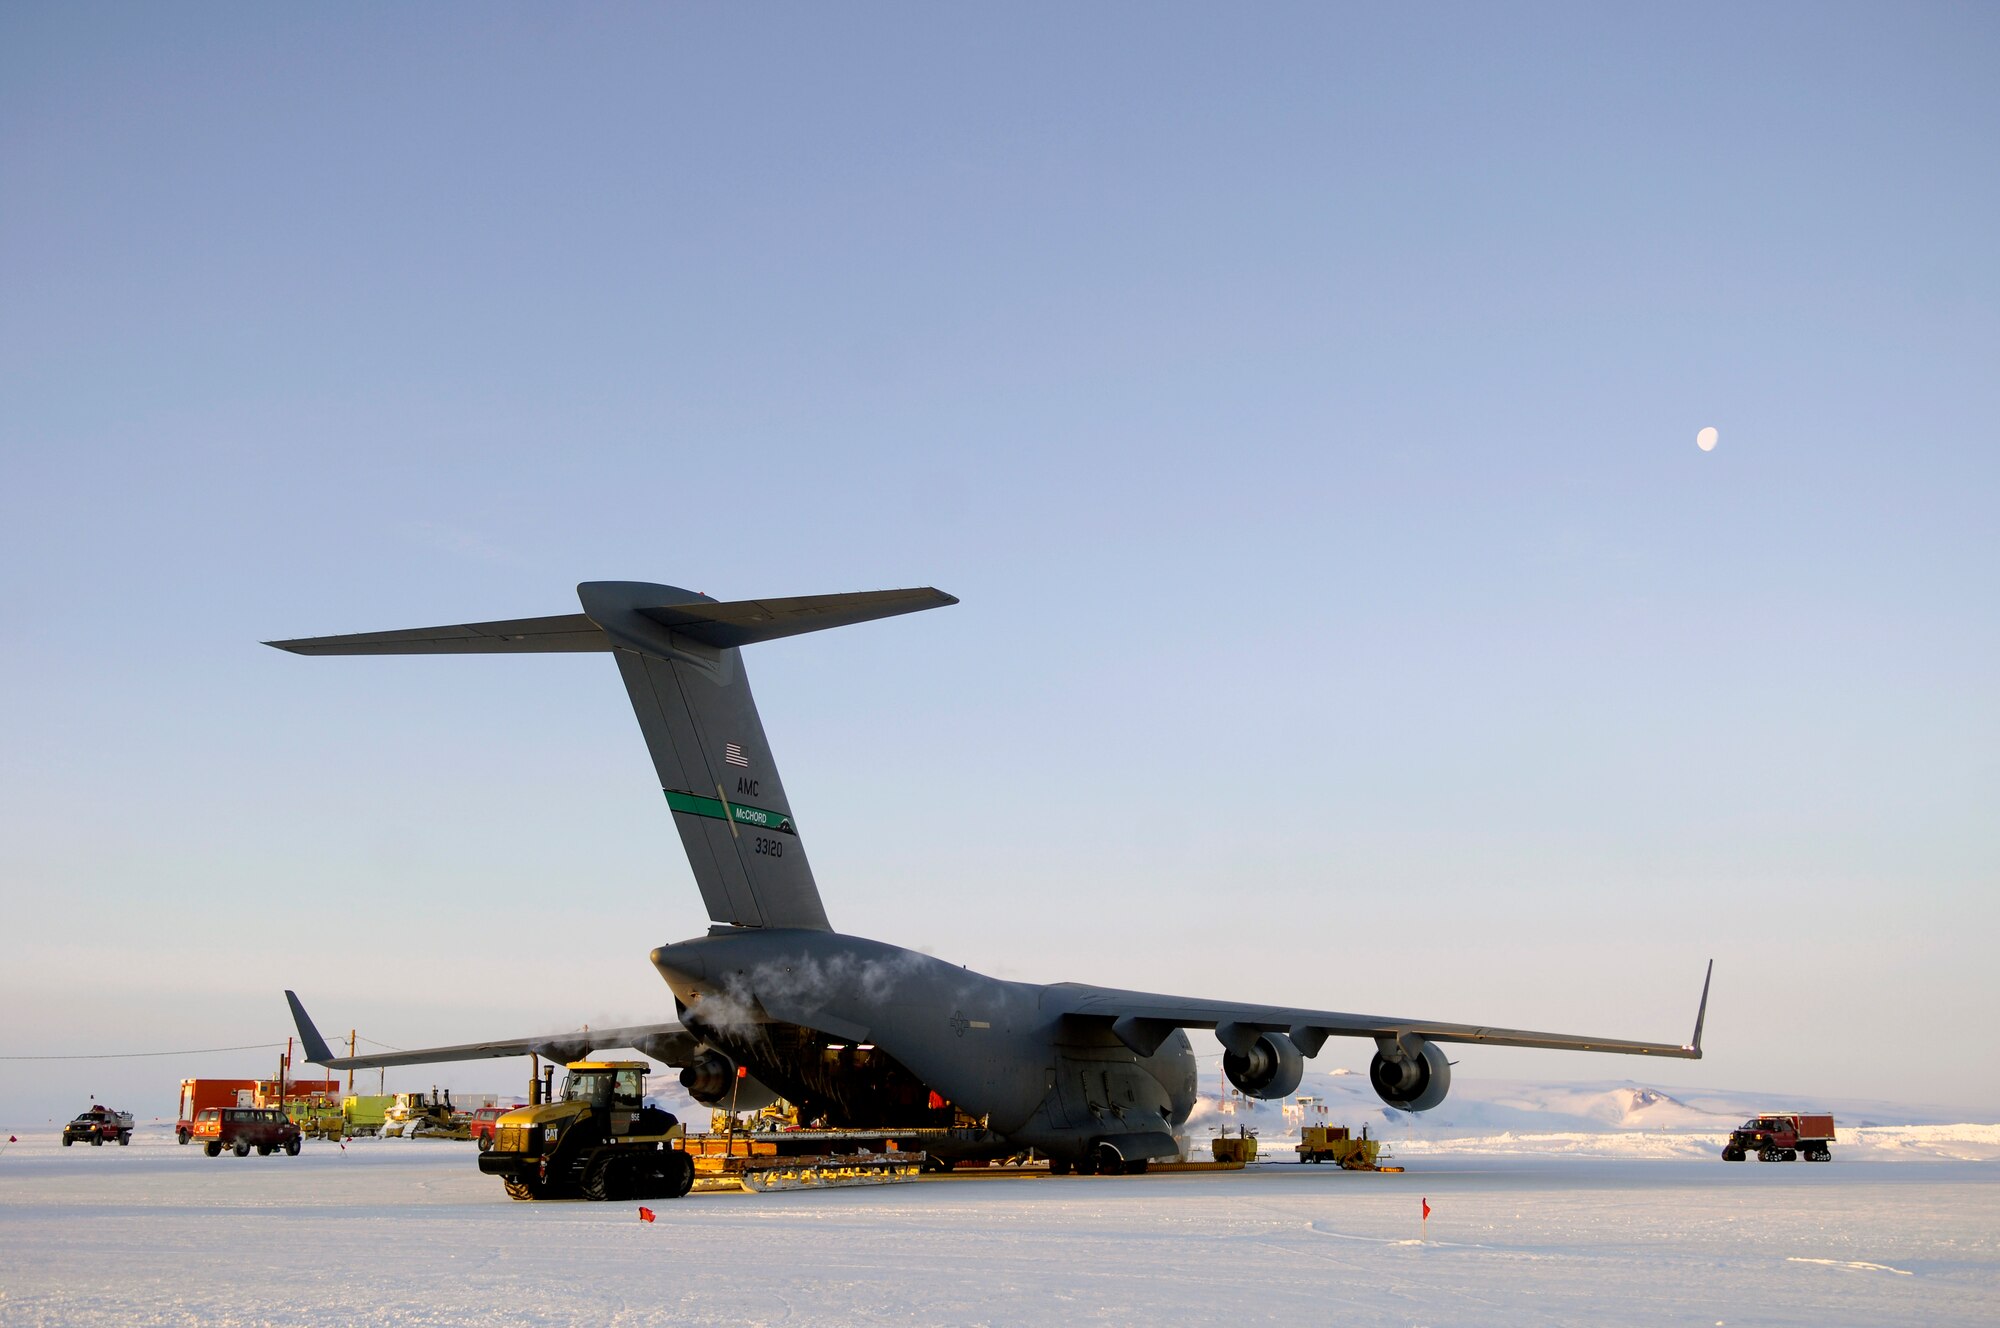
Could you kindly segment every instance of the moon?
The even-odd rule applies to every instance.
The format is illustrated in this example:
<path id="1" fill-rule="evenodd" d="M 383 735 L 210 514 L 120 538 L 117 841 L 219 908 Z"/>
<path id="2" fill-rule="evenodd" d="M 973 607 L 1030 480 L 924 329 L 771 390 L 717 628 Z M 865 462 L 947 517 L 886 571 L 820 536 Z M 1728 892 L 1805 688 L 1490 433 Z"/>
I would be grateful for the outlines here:
<path id="1" fill-rule="evenodd" d="M 1713 451 L 1718 441 L 1719 435 L 1717 429 L 1711 425 L 1699 430 L 1696 437 L 1697 446 L 1704 452 Z"/>

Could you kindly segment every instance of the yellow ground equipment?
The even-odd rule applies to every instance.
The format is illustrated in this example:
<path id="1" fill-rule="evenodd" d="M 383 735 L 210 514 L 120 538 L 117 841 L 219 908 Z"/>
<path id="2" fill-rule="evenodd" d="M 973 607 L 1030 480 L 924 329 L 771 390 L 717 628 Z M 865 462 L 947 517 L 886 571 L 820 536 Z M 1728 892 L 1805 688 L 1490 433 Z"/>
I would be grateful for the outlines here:
<path id="1" fill-rule="evenodd" d="M 773 1190 L 847 1187 L 916 1179 L 927 1155 L 902 1148 L 908 1132 L 777 1129 L 741 1132 L 725 1118 L 721 1133 L 689 1136 L 671 1114 L 643 1104 L 646 1062 L 579 1061 L 570 1065 L 559 1098 L 511 1111 L 496 1122 L 493 1148 L 479 1157 L 480 1171 L 501 1177 L 508 1194 L 515 1199 L 672 1199 L 695 1190 Z"/>
<path id="2" fill-rule="evenodd" d="M 346 1134 L 345 1119 L 339 1103 L 323 1095 L 314 1095 L 309 1098 L 285 1100 L 285 1112 L 299 1127 L 302 1136 L 338 1140 Z"/>
<path id="3" fill-rule="evenodd" d="M 1225 1132 L 1211 1141 L 1212 1154 L 1216 1162 L 1242 1165 L 1256 1160 L 1258 1147 L 1257 1135 L 1247 1127 L 1240 1127 L 1238 1133 L 1231 1137 L 1224 1128 Z"/>
<path id="4" fill-rule="evenodd" d="M 344 1134 L 348 1137 L 365 1137 L 378 1135 L 383 1126 L 388 1108 L 394 1104 L 394 1097 L 387 1095 L 350 1095 L 342 1098 L 341 1113 Z"/>
<path id="5" fill-rule="evenodd" d="M 1303 1128 L 1301 1141 L 1296 1149 L 1301 1162 L 1319 1163 L 1332 1162 L 1344 1169 L 1354 1171 L 1373 1171 L 1379 1169 L 1379 1159 L 1384 1155 L 1382 1142 L 1369 1138 L 1366 1125 L 1357 1137 L 1348 1127 L 1314 1125 Z"/>
<path id="6" fill-rule="evenodd" d="M 470 1128 L 456 1113 L 451 1105 L 448 1092 L 440 1097 L 434 1092 L 430 1096 L 420 1092 L 396 1094 L 394 1103 L 386 1110 L 380 1133 L 384 1137 L 466 1140 L 471 1138 Z"/>
<path id="7" fill-rule="evenodd" d="M 754 1192 L 877 1185 L 916 1180 L 924 1168 L 925 1152 L 904 1149 L 887 1131 L 807 1130 L 757 1136 L 723 1134 L 685 1137 L 676 1144 L 692 1161 L 695 1171 L 693 1187 L 697 1192 L 741 1189 Z"/>
<path id="8" fill-rule="evenodd" d="M 495 1123 L 493 1147 L 479 1156 L 480 1171 L 501 1177 L 508 1196 L 522 1200 L 584 1197 L 592 1200 L 669 1199 L 686 1195 L 696 1175 L 692 1159 L 672 1146 L 685 1133 L 673 1115 L 643 1103 L 648 1062 L 580 1061 L 570 1064 L 559 1097 L 508 1112 Z"/>

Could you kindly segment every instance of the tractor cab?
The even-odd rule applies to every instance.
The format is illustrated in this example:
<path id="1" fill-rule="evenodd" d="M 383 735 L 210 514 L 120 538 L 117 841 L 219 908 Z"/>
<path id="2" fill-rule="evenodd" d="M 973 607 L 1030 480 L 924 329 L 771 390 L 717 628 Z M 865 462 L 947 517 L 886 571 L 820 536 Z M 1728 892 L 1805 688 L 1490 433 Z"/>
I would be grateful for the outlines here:
<path id="1" fill-rule="evenodd" d="M 561 1102 L 585 1104 L 595 1113 L 601 1113 L 612 1135 L 631 1134 L 639 1124 L 644 1108 L 645 1077 L 649 1067 L 646 1062 L 608 1062 L 582 1061 L 569 1064 L 560 1097 Z"/>

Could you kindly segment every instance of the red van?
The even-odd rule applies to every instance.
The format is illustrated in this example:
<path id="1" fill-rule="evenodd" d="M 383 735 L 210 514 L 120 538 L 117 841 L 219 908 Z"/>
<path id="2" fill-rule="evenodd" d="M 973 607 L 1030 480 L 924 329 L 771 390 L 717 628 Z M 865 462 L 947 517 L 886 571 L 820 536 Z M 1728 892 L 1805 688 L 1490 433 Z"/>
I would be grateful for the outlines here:
<path id="1" fill-rule="evenodd" d="M 263 1157 L 280 1148 L 288 1155 L 296 1156 L 301 1150 L 301 1133 L 298 1126 L 277 1108 L 230 1107 L 211 1107 L 198 1112 L 191 1131 L 191 1138 L 202 1143 L 208 1156 L 218 1156 L 226 1146 L 239 1157 L 246 1156 L 253 1147 Z"/>

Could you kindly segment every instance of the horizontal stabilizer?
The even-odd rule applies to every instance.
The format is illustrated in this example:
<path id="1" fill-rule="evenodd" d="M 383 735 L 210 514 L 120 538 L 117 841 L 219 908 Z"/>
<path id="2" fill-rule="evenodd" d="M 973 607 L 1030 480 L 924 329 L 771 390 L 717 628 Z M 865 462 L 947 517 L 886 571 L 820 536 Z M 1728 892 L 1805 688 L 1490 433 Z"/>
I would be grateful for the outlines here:
<path id="1" fill-rule="evenodd" d="M 957 598 L 929 587 L 718 603 L 710 602 L 639 608 L 640 614 L 682 635 L 717 648 L 735 647 L 955 604 Z"/>
<path id="2" fill-rule="evenodd" d="M 716 603 L 670 587 L 621 583 L 585 583 L 589 586 L 658 593 L 633 596 L 638 614 L 686 638 L 714 648 L 729 648 L 955 604 L 956 598 L 930 587 Z M 576 614 L 272 641 L 265 644 L 296 654 L 315 656 L 371 655 L 602 652 L 614 649 L 613 640 L 589 614 Z M 668 601 L 648 604 L 647 597 Z"/>
<path id="3" fill-rule="evenodd" d="M 586 614 L 574 613 L 547 617 L 273 641 L 264 643 L 296 654 L 313 656 L 608 651 L 613 647 L 604 632 Z"/>

